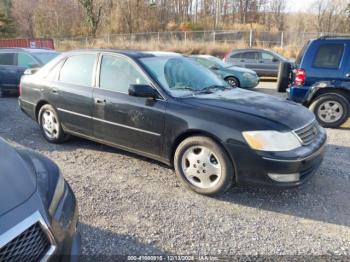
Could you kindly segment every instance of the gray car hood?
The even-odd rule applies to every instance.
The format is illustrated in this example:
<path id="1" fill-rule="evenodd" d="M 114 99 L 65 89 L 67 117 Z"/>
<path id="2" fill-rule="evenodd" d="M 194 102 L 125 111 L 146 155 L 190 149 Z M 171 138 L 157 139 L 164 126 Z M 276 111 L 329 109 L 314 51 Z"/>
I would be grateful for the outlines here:
<path id="1" fill-rule="evenodd" d="M 36 175 L 34 170 L 32 166 L 22 158 L 16 150 L 2 139 L 0 137 L 0 216 L 15 208 L 27 200 L 36 190 Z"/>

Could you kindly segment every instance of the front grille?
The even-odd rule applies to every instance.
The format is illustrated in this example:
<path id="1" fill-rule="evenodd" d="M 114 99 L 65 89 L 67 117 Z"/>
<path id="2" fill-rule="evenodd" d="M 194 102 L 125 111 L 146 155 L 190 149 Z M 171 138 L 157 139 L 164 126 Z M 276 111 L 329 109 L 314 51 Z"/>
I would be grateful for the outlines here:
<path id="1" fill-rule="evenodd" d="M 319 126 L 317 122 L 315 121 L 312 122 L 312 123 L 306 126 L 296 130 L 294 130 L 295 133 L 299 138 L 303 144 L 303 145 L 307 145 L 311 144 L 314 139 L 315 139 L 319 132 Z"/>
<path id="2" fill-rule="evenodd" d="M 40 261 L 46 254 L 50 248 L 51 244 L 47 236 L 42 229 L 38 222 L 30 227 L 14 239 L 12 240 L 0 249 L 0 262 L 25 261 L 33 262 L 36 261 Z"/>

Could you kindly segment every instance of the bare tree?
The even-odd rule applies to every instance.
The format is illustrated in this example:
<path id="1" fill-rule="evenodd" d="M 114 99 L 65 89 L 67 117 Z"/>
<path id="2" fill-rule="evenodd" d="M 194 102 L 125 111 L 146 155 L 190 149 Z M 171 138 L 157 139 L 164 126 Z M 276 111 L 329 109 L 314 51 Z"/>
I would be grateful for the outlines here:
<path id="1" fill-rule="evenodd" d="M 12 6 L 11 11 L 12 15 L 17 23 L 21 33 L 26 36 L 33 37 L 35 37 L 34 25 L 35 19 L 35 11 L 37 7 L 38 3 L 38 0 L 12 0 Z"/>
<path id="2" fill-rule="evenodd" d="M 97 31 L 98 31 L 101 20 L 103 6 L 103 2 L 94 0 L 78 0 L 80 4 L 81 4 L 85 11 L 87 23 L 88 23 L 89 29 L 91 36 L 96 37 Z"/>

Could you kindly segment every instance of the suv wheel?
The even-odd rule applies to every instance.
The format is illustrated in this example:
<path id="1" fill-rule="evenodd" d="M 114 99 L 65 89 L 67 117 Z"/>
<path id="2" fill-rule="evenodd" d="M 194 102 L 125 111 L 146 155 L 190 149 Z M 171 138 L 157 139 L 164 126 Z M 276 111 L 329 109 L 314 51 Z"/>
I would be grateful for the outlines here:
<path id="1" fill-rule="evenodd" d="M 38 118 L 40 127 L 45 138 L 45 139 L 51 143 L 61 143 L 65 141 L 68 137 L 64 132 L 61 125 L 58 115 L 56 111 L 51 105 L 47 104 L 43 106 L 42 106 L 39 112 Z"/>
<path id="2" fill-rule="evenodd" d="M 343 96 L 339 94 L 326 94 L 319 97 L 311 104 L 310 108 L 315 114 L 318 121 L 323 127 L 334 128 L 339 127 L 346 122 L 349 116 L 349 107 L 350 109 L 349 101 Z"/>
<path id="3" fill-rule="evenodd" d="M 196 136 L 185 139 L 178 147 L 175 153 L 174 164 L 177 176 L 187 187 L 200 194 L 212 196 L 224 193 L 226 191 L 232 186 L 234 174 L 234 169 L 231 161 L 221 146 L 211 139 L 207 137 L 200 136 Z"/>

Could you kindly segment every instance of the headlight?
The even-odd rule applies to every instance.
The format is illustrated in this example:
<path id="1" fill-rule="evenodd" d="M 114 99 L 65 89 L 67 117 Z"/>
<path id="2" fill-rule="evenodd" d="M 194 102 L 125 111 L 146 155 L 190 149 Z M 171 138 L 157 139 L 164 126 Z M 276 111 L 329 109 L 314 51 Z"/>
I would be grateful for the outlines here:
<path id="1" fill-rule="evenodd" d="M 244 73 L 243 76 L 245 78 L 252 80 L 256 78 L 256 76 L 250 73 Z"/>
<path id="2" fill-rule="evenodd" d="M 60 172 L 56 186 L 52 200 L 49 207 L 49 212 L 52 216 L 54 214 L 57 208 L 59 203 L 63 196 L 65 191 L 65 181 L 63 177 Z"/>
<path id="3" fill-rule="evenodd" d="M 297 137 L 291 132 L 286 132 L 284 133 L 276 131 L 248 131 L 241 133 L 251 148 L 256 150 L 263 151 L 271 151 L 275 152 L 288 151 L 293 150 L 301 146 L 301 144 Z"/>

